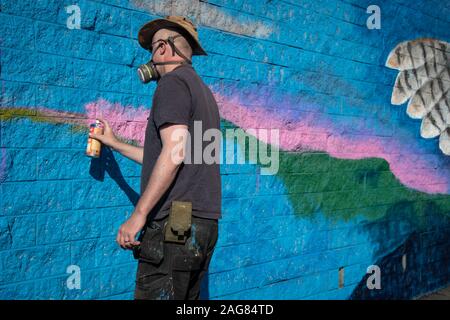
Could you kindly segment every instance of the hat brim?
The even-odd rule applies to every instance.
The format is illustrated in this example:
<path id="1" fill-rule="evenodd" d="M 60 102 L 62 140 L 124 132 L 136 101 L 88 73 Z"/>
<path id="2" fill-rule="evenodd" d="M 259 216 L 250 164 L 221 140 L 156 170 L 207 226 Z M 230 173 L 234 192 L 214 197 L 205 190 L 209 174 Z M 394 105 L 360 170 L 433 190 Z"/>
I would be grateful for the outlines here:
<path id="1" fill-rule="evenodd" d="M 151 50 L 151 42 L 154 34 L 159 30 L 163 28 L 176 28 L 182 31 L 184 36 L 188 36 L 192 47 L 193 55 L 207 55 L 206 51 L 202 48 L 200 44 L 184 27 L 174 22 L 169 21 L 165 19 L 157 19 L 147 23 L 139 29 L 138 38 L 139 43 L 144 49 Z"/>

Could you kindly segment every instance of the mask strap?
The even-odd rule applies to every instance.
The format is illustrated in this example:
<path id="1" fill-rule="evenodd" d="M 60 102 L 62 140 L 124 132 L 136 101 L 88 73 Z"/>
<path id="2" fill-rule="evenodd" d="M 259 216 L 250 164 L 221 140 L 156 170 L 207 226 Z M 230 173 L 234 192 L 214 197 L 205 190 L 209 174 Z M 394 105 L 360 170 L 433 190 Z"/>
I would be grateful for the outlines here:
<path id="1" fill-rule="evenodd" d="M 167 40 L 172 49 L 172 56 L 176 55 L 175 54 L 175 52 L 187 62 L 185 63 L 192 64 L 192 61 L 182 54 L 176 47 L 174 43 L 174 40 L 179 37 L 181 37 L 181 35 L 177 35 L 175 36 L 171 36 L 167 38 Z"/>
<path id="2" fill-rule="evenodd" d="M 186 64 L 186 62 L 176 61 L 168 61 L 164 62 L 153 62 L 153 65 L 161 65 L 176 64 Z"/>

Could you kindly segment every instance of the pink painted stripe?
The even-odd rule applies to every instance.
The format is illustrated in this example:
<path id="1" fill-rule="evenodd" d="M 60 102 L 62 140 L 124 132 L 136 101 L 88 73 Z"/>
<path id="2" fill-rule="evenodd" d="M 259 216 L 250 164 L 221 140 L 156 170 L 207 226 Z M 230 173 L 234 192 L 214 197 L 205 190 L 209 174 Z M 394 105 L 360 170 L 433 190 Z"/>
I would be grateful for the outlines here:
<path id="1" fill-rule="evenodd" d="M 389 163 L 390 169 L 402 184 L 414 189 L 429 193 L 450 193 L 450 180 L 448 176 L 434 166 L 432 155 L 411 154 L 400 142 L 390 137 L 347 135 L 339 133 L 339 128 L 334 128 L 332 123 L 314 114 L 295 120 L 295 116 L 288 112 L 278 113 L 272 112 L 260 107 L 254 107 L 250 109 L 242 105 L 238 99 L 226 97 L 216 93 L 215 96 L 219 106 L 221 117 L 233 123 L 244 130 L 248 130 L 257 128 L 276 129 L 280 130 L 279 148 L 286 151 L 323 151 L 336 158 L 349 159 L 359 159 L 375 157 L 384 159 Z M 134 139 L 143 145 L 147 120 L 150 110 L 145 107 L 122 106 L 118 103 L 111 103 L 103 99 L 85 104 L 86 114 L 79 114 L 43 108 L 36 108 L 46 115 L 57 117 L 72 117 L 72 122 L 87 126 L 99 116 L 109 121 L 115 133 L 125 139 Z M 268 143 L 273 143 L 269 137 L 258 136 L 258 131 L 255 136 Z"/>
<path id="2" fill-rule="evenodd" d="M 92 123 L 94 123 L 96 118 L 100 117 L 108 121 L 116 135 L 128 140 L 136 140 L 142 147 L 144 143 L 146 125 L 150 110 L 143 106 L 137 108 L 132 106 L 124 106 L 119 103 L 111 103 L 104 99 L 100 99 L 94 102 L 91 102 L 85 105 L 86 114 L 63 111 L 40 107 L 35 108 L 42 116 L 54 117 L 54 122 L 63 123 L 70 123 L 88 127 Z"/>
<path id="3" fill-rule="evenodd" d="M 336 158 L 348 159 L 379 158 L 385 159 L 389 163 L 390 169 L 402 184 L 417 190 L 429 193 L 449 193 L 450 178 L 433 167 L 433 161 L 428 161 L 427 155 L 417 155 L 408 153 L 396 139 L 388 137 L 345 135 L 336 133 L 331 122 L 319 121 L 312 115 L 299 120 L 292 121 L 288 113 L 281 114 L 272 112 L 260 107 L 254 107 L 250 110 L 242 105 L 235 99 L 228 99 L 216 93 L 216 98 L 219 103 L 221 117 L 233 123 L 244 130 L 248 130 L 252 128 L 280 129 L 280 149 L 287 151 L 302 151 L 306 150 L 317 151 L 324 151 Z M 415 159 L 414 163 L 407 160 L 410 156 Z"/>
<path id="4" fill-rule="evenodd" d="M 98 100 L 85 105 L 86 113 L 88 119 L 86 124 L 90 123 L 98 117 L 105 119 L 109 122 L 115 134 L 127 139 L 132 139 L 138 141 L 141 146 L 143 146 L 145 138 L 145 132 L 147 121 L 150 111 L 149 109 L 142 106 L 137 108 L 132 106 L 123 106 L 119 103 L 111 103 L 103 99 Z"/>

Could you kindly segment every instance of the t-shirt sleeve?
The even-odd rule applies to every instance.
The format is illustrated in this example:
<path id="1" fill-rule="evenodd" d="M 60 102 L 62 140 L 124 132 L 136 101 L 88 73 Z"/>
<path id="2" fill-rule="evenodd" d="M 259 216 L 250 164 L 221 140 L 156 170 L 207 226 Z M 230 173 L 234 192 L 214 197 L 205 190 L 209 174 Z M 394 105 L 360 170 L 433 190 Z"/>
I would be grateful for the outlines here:
<path id="1" fill-rule="evenodd" d="M 192 103 L 191 100 L 191 95 L 187 84 L 180 78 L 178 76 L 167 74 L 159 81 L 158 86 L 155 92 L 155 99 L 153 103 L 154 121 L 158 131 L 162 125 L 168 123 L 189 125 L 191 114 Z"/>

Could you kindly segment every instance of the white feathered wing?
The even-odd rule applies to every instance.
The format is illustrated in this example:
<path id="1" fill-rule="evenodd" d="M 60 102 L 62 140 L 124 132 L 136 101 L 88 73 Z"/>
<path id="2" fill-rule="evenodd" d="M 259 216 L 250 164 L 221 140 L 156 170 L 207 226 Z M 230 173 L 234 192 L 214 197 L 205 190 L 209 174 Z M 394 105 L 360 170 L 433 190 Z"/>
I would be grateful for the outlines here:
<path id="1" fill-rule="evenodd" d="M 397 76 L 392 94 L 391 103 L 398 106 L 409 100 L 406 112 L 411 118 L 422 119 L 420 135 L 424 138 L 433 138 L 439 136 L 439 146 L 445 155 L 450 155 L 450 43 L 434 39 L 417 39 L 419 40 L 406 41 L 399 44 L 391 51 L 386 62 L 386 66 L 400 71 Z"/>

